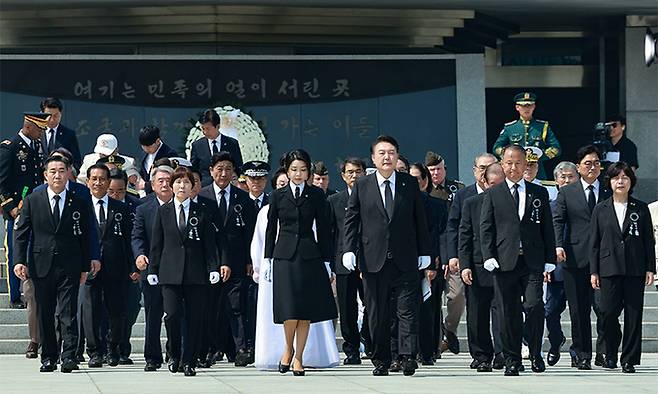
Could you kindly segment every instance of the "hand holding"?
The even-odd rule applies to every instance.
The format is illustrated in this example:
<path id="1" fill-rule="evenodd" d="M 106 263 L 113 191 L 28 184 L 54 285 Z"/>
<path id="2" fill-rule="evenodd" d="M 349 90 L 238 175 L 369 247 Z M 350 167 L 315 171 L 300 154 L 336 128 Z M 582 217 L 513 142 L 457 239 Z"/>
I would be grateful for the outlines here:
<path id="1" fill-rule="evenodd" d="M 135 262 L 136 266 L 140 271 L 145 271 L 148 266 L 149 262 L 148 257 L 144 255 L 141 255 L 137 257 Z"/>
<path id="2" fill-rule="evenodd" d="M 449 260 L 449 264 L 450 270 L 452 273 L 456 273 L 458 272 L 460 268 L 459 263 L 459 259 L 457 258 L 452 258 L 450 259 Z"/>

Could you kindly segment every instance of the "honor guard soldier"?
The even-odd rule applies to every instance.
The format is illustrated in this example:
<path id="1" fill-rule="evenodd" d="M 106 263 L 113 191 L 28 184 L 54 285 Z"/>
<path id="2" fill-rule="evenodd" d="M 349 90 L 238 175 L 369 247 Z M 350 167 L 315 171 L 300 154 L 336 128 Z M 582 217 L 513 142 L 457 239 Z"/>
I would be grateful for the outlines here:
<path id="1" fill-rule="evenodd" d="M 0 143 L 0 203 L 5 221 L 5 231 L 6 259 L 8 266 L 8 279 L 10 299 L 10 307 L 21 309 L 26 307 L 21 299 L 20 281 L 13 272 L 13 226 L 21 208 L 23 198 L 39 185 L 43 183 L 43 175 L 42 168 L 43 154 L 41 148 L 40 141 L 47 126 L 50 114 L 28 112 L 24 113 L 23 126 L 19 132 L 10 139 L 5 140 Z"/>
<path id="2" fill-rule="evenodd" d="M 536 106 L 536 94 L 529 92 L 523 92 L 514 96 L 515 107 L 520 116 L 517 120 L 505 124 L 503 129 L 493 146 L 494 153 L 501 159 L 504 147 L 513 144 L 523 146 L 535 146 L 542 150 L 543 155 L 539 162 L 538 179 L 546 179 L 546 174 L 542 162 L 557 157 L 561 154 L 561 147 L 555 135 L 551 129 L 547 121 L 539 120 L 532 117 Z"/>

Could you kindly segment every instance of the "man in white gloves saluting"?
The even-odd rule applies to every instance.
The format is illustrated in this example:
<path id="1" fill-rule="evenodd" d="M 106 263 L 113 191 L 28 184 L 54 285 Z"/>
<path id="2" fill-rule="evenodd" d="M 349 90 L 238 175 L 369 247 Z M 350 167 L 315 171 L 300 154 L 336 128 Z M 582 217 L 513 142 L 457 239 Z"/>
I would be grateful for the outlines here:
<path id="1" fill-rule="evenodd" d="M 388 375 L 388 369 L 391 363 L 390 338 L 391 312 L 399 315 L 399 353 L 402 358 L 403 374 L 414 375 L 417 364 L 415 360 L 418 348 L 418 312 L 420 301 L 420 278 L 417 271 L 427 268 L 430 263 L 431 246 L 425 212 L 417 180 L 407 174 L 395 172 L 395 168 L 399 154 L 397 141 L 389 136 L 379 136 L 371 145 L 371 158 L 377 169 L 375 173 L 358 179 L 354 185 L 348 202 L 345 223 L 344 254 L 342 258 L 343 266 L 349 270 L 356 269 L 356 253 L 359 252 L 359 268 L 362 272 L 368 321 L 373 344 L 373 375 L 378 376 Z M 396 310 L 391 311 L 391 305 L 396 305 Z M 394 303 L 389 302 L 394 294 Z"/>
<path id="2" fill-rule="evenodd" d="M 525 309 L 532 371 L 537 373 L 545 371 L 545 365 L 541 353 L 544 322 L 543 284 L 544 272 L 549 272 L 555 269 L 555 243 L 551 213 L 547 190 L 541 186 L 523 181 L 523 174 L 527 166 L 526 153 L 521 146 L 511 145 L 505 149 L 501 163 L 506 177 L 505 181 L 489 189 L 485 194 L 482 207 L 480 227 L 482 254 L 485 269 L 494 273 L 495 295 L 502 311 L 501 322 L 501 336 L 506 365 L 505 376 L 517 376 L 521 365 L 521 345 L 523 329 L 523 321 L 522 314 Z"/>

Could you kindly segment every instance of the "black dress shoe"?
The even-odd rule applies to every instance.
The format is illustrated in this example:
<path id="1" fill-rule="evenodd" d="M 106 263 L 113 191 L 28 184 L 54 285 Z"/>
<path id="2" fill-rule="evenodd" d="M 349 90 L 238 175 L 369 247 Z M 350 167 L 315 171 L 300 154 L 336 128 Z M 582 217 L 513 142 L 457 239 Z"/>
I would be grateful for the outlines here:
<path id="1" fill-rule="evenodd" d="M 119 365 L 133 365 L 134 363 L 132 359 L 130 357 L 126 356 L 120 356 L 119 361 Z"/>
<path id="2" fill-rule="evenodd" d="M 525 370 L 525 368 L 523 364 L 521 362 L 518 366 L 519 373 L 520 372 L 524 372 Z"/>
<path id="3" fill-rule="evenodd" d="M 617 365 L 616 360 L 614 360 L 610 358 L 606 358 L 604 361 L 603 366 L 603 368 L 610 369 L 616 369 L 617 367 Z"/>
<path id="4" fill-rule="evenodd" d="M 594 361 L 595 366 L 603 366 L 605 361 L 605 358 L 603 354 L 601 353 L 597 353 L 595 357 L 595 363 Z"/>
<path id="5" fill-rule="evenodd" d="M 482 361 L 475 359 L 470 363 L 470 369 L 477 369 L 478 367 L 482 362 Z"/>
<path id="6" fill-rule="evenodd" d="M 224 356 L 224 353 L 221 351 L 216 351 L 212 356 L 212 364 L 214 364 L 223 360 Z"/>
<path id="7" fill-rule="evenodd" d="M 590 370 L 592 369 L 591 364 L 591 360 L 585 359 L 583 359 L 578 366 L 578 370 Z"/>
<path id="8" fill-rule="evenodd" d="M 541 373 L 545 372 L 546 368 L 543 358 L 541 356 L 537 357 L 536 357 L 531 360 L 531 368 L 534 373 Z"/>
<path id="9" fill-rule="evenodd" d="M 556 365 L 559 360 L 561 356 L 560 351 L 559 349 L 550 349 L 547 356 L 547 362 L 549 366 L 553 366 Z"/>
<path id="10" fill-rule="evenodd" d="M 71 359 L 63 360 L 63 361 L 60 369 L 62 373 L 71 373 L 77 367 L 77 363 L 73 360 Z"/>
<path id="11" fill-rule="evenodd" d="M 234 366 L 239 367 L 246 367 L 248 364 L 248 360 L 249 356 L 246 350 L 242 349 L 240 350 L 239 350 L 235 357 Z"/>
<path id="12" fill-rule="evenodd" d="M 388 376 L 389 374 L 389 368 L 383 365 L 378 365 L 380 366 L 377 366 L 373 369 L 372 374 L 374 376 Z"/>
<path id="13" fill-rule="evenodd" d="M 31 342 L 30 343 L 27 348 L 25 353 L 26 357 L 27 358 L 31 359 L 39 357 L 38 356 L 39 343 Z"/>
<path id="14" fill-rule="evenodd" d="M 42 363 L 40 368 L 40 372 L 53 372 L 56 368 L 56 364 L 50 360 L 47 360 Z"/>
<path id="15" fill-rule="evenodd" d="M 477 368 L 477 372 L 492 372 L 492 367 L 490 363 L 486 361 L 484 361 L 479 364 Z"/>
<path id="16" fill-rule="evenodd" d="M 503 356 L 502 353 L 496 353 L 493 361 L 492 368 L 498 370 L 502 370 L 505 366 L 505 361 Z"/>
<path id="17" fill-rule="evenodd" d="M 576 356 L 572 355 L 571 358 L 571 367 L 573 368 L 577 368 L 580 364 L 581 363 L 580 359 Z"/>
<path id="18" fill-rule="evenodd" d="M 406 376 L 410 376 L 414 375 L 416 370 L 418 367 L 418 365 L 415 359 L 410 357 L 406 357 L 404 361 L 402 363 L 402 367 L 403 375 Z"/>
<path id="19" fill-rule="evenodd" d="M 91 357 L 88 362 L 88 367 L 91 368 L 101 368 L 103 365 L 103 361 L 101 356 L 95 355 Z"/>
<path id="20" fill-rule="evenodd" d="M 424 366 L 431 366 L 435 364 L 434 360 L 430 357 L 422 357 L 421 360 L 421 364 Z"/>
<path id="21" fill-rule="evenodd" d="M 460 346 L 459 341 L 457 337 L 454 333 L 447 331 L 446 330 L 445 334 L 447 346 L 447 349 L 454 354 L 459 354 L 460 352 Z"/>
<path id="22" fill-rule="evenodd" d="M 388 369 L 389 372 L 400 372 L 402 369 L 402 364 L 400 360 L 394 360 L 391 364 Z"/>
<path id="23" fill-rule="evenodd" d="M 287 373 L 290 369 L 290 364 L 283 364 L 280 362 L 279 361 L 278 367 L 278 371 L 282 374 L 283 374 Z"/>
<path id="24" fill-rule="evenodd" d="M 172 373 L 177 373 L 179 370 L 180 365 L 178 360 L 171 358 L 168 363 L 168 370 Z"/>
<path id="25" fill-rule="evenodd" d="M 508 365 L 510 366 L 506 366 L 505 369 L 504 376 L 519 376 L 519 368 L 515 365 Z"/>
<path id="26" fill-rule="evenodd" d="M 293 376 L 305 376 L 305 370 L 294 370 L 293 368 L 292 373 L 293 371 Z"/>
<path id="27" fill-rule="evenodd" d="M 26 309 L 27 306 L 26 305 L 24 302 L 19 300 L 20 301 L 14 301 L 10 303 L 10 309 Z"/>
<path id="28" fill-rule="evenodd" d="M 627 363 L 623 363 L 625 364 L 622 364 L 622 372 L 625 373 L 634 373 L 636 372 L 635 367 L 631 364 Z"/>
<path id="29" fill-rule="evenodd" d="M 144 371 L 147 372 L 152 372 L 157 371 L 158 367 L 157 364 L 149 362 L 147 362 L 144 368 Z"/>
<path id="30" fill-rule="evenodd" d="M 208 358 L 199 359 L 197 365 L 198 368 L 211 368 L 213 364 L 212 363 L 210 355 Z"/>
<path id="31" fill-rule="evenodd" d="M 196 376 L 196 372 L 194 367 L 190 365 L 185 365 L 183 368 L 184 377 L 185 376 Z"/>
<path id="32" fill-rule="evenodd" d="M 119 365 L 119 361 L 120 359 L 118 355 L 109 355 L 108 358 L 108 365 L 112 367 L 118 366 Z"/>
<path id="33" fill-rule="evenodd" d="M 349 354 L 351 355 L 347 355 L 343 362 L 344 365 L 360 365 L 362 362 L 360 357 L 359 354 Z"/>

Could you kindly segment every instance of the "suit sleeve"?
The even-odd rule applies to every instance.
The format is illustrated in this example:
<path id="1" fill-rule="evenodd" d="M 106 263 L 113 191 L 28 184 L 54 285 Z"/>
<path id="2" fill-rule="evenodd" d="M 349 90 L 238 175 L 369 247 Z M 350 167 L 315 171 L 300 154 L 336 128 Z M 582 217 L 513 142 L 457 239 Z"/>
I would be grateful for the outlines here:
<path id="1" fill-rule="evenodd" d="M 83 204 L 89 212 L 87 224 L 88 228 L 88 234 L 90 243 L 89 246 L 89 256 L 90 260 L 99 260 L 99 262 L 101 258 L 100 243 L 100 239 L 96 223 L 96 219 L 93 206 L 91 199 L 85 196 Z"/>
<path id="2" fill-rule="evenodd" d="M 86 272 L 90 270 L 91 266 L 91 260 L 100 260 L 100 243 L 97 230 L 95 223 L 95 216 L 92 207 L 92 203 L 86 198 L 80 202 L 81 209 L 84 213 L 83 218 L 87 216 L 88 220 L 80 220 L 81 230 L 82 234 L 80 238 L 82 253 L 82 258 L 80 272 Z"/>
<path id="3" fill-rule="evenodd" d="M 348 199 L 344 222 L 344 226 L 343 253 L 351 252 L 356 254 L 358 249 L 359 227 L 361 221 L 360 216 L 360 210 L 359 191 L 361 182 L 356 182 L 353 186 L 351 194 Z"/>
<path id="4" fill-rule="evenodd" d="M 141 255 L 148 256 L 149 252 L 146 248 L 146 236 L 145 219 L 144 210 L 140 205 L 136 210 L 135 220 L 134 221 L 132 231 L 131 243 L 133 254 L 135 258 Z"/>
<path id="5" fill-rule="evenodd" d="M 159 267 L 164 246 L 164 231 L 162 217 L 162 210 L 158 208 L 154 221 L 149 256 L 148 274 L 159 274 Z"/>
<path id="6" fill-rule="evenodd" d="M 329 232 L 331 239 L 331 248 L 332 246 L 331 254 L 332 258 L 329 260 L 331 267 L 332 272 L 336 272 L 336 267 L 337 261 L 335 261 L 335 257 L 338 252 L 338 245 L 337 241 L 338 232 L 336 219 L 335 214 L 334 201 L 335 203 L 336 199 L 331 197 L 327 199 L 327 206 L 328 218 Z"/>
<path id="7" fill-rule="evenodd" d="M 193 168 L 197 168 L 200 170 L 207 170 L 205 169 L 201 169 L 199 168 L 200 160 L 197 150 L 198 145 L 196 142 L 192 144 L 190 160 L 191 163 Z"/>
<path id="8" fill-rule="evenodd" d="M 459 227 L 458 236 L 458 253 L 461 269 L 473 269 L 473 244 L 474 232 L 470 210 L 469 202 L 465 202 L 464 205 Z"/>
<path id="9" fill-rule="evenodd" d="M 123 216 L 124 220 L 122 220 L 123 230 L 124 249 L 126 252 L 128 268 L 128 272 L 132 273 L 136 272 L 139 273 L 139 271 L 134 263 L 135 261 L 135 256 L 134 256 L 131 244 L 131 240 L 133 225 L 133 221 L 129 220 L 131 215 L 130 208 L 125 204 L 123 212 Z"/>
<path id="10" fill-rule="evenodd" d="M 218 252 L 214 228 L 210 214 L 207 211 L 203 213 L 203 222 L 202 235 L 204 251 L 204 256 L 207 264 L 208 272 L 218 271 L 220 264 L 219 258 L 220 254 Z"/>
<path id="11" fill-rule="evenodd" d="M 496 238 L 496 231 L 494 211 L 493 203 L 491 196 L 492 191 L 485 193 L 483 200 L 481 211 L 480 226 L 481 249 L 483 261 L 485 261 L 491 258 L 497 258 L 496 245 L 495 246 Z"/>
<path id="12" fill-rule="evenodd" d="M 641 226 L 643 227 L 639 231 L 642 238 L 645 251 L 644 254 L 646 257 L 646 272 L 651 272 L 656 273 L 656 264 L 655 245 L 656 241 L 654 237 L 652 221 L 649 210 L 647 206 L 643 206 L 641 216 L 643 219 Z"/>
<path id="13" fill-rule="evenodd" d="M 457 192 L 455 198 L 450 207 L 447 223 L 447 258 L 458 258 L 458 237 L 460 222 L 460 218 L 462 214 L 463 197 L 463 193 Z"/>
<path id="14" fill-rule="evenodd" d="M 590 238 L 590 253 L 589 257 L 590 271 L 591 274 L 599 274 L 599 261 L 601 237 L 601 233 L 599 225 L 600 220 L 599 216 L 601 211 L 600 209 L 601 205 L 596 205 L 592 213 L 591 231 Z"/>
<path id="15" fill-rule="evenodd" d="M 272 258 L 276 241 L 278 226 L 278 194 L 275 190 L 271 195 L 268 213 L 268 219 L 265 237 L 265 241 L 264 258 Z"/>
<path id="16" fill-rule="evenodd" d="M 241 169 L 243 165 L 243 159 L 239 143 L 236 139 L 235 142 L 235 150 L 237 153 L 235 160 L 237 169 L 241 171 Z"/>
<path id="17" fill-rule="evenodd" d="M 559 190 L 555 205 L 555 209 L 553 212 L 553 224 L 556 247 L 564 247 L 564 243 L 565 231 L 568 220 L 568 215 L 567 211 L 566 198 L 563 189 Z"/>
<path id="18" fill-rule="evenodd" d="M 329 223 L 328 222 L 328 204 L 324 196 L 324 193 L 318 193 L 316 199 L 316 224 L 319 247 L 324 260 L 324 262 L 332 262 L 332 240 Z"/>
<path id="19" fill-rule="evenodd" d="M 31 239 L 32 229 L 32 224 L 31 220 L 32 216 L 31 205 L 31 200 L 29 196 L 25 200 L 18 220 L 15 224 L 14 232 L 13 257 L 14 264 L 23 264 L 27 266 L 32 259 L 28 259 L 28 245 Z"/>
<path id="20" fill-rule="evenodd" d="M 543 188 L 542 193 L 542 197 L 544 208 L 542 211 L 542 218 L 541 222 L 544 247 L 545 263 L 555 263 L 557 259 L 555 249 L 555 236 L 550 204 L 547 191 Z"/>
<path id="21" fill-rule="evenodd" d="M 430 237 L 427 221 L 427 216 L 425 210 L 425 206 L 422 200 L 421 193 L 417 183 L 414 182 L 411 187 L 414 194 L 414 211 L 417 241 L 417 248 L 418 256 L 432 256 L 432 244 Z"/>
<path id="22" fill-rule="evenodd" d="M 71 137 L 70 142 L 69 149 L 73 157 L 73 165 L 76 170 L 80 170 L 82 162 L 82 158 L 77 137 L 75 131 L 71 129 Z"/>

